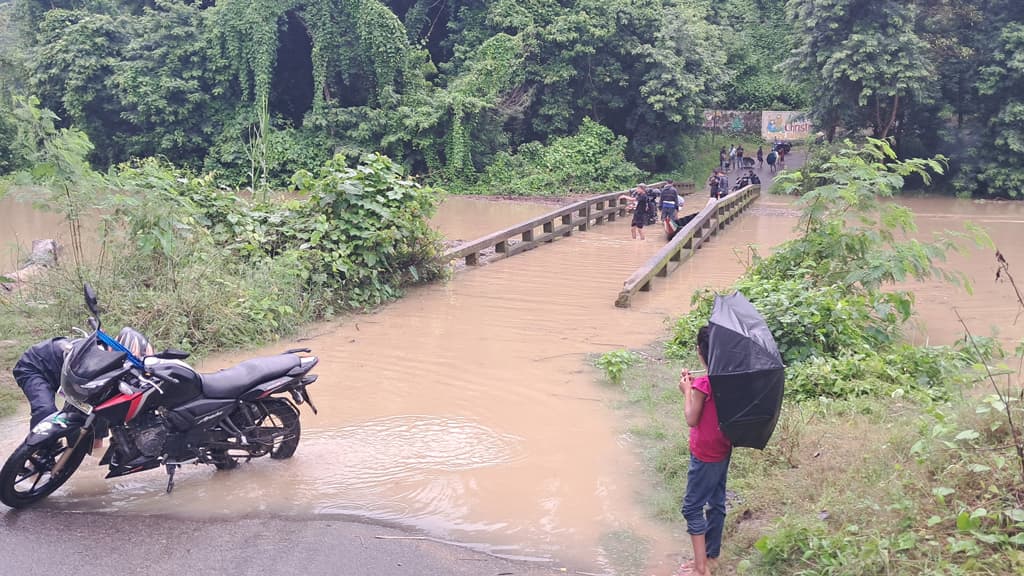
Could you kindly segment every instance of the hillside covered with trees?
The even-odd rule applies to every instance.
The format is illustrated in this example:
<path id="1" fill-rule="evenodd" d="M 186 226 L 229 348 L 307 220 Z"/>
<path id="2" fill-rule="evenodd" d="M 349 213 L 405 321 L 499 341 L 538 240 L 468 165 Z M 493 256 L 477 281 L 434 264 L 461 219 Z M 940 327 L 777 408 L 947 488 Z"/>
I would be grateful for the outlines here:
<path id="1" fill-rule="evenodd" d="M 82 129 L 95 146 L 90 159 L 99 168 L 137 157 L 162 156 L 181 166 L 216 171 L 239 185 L 285 181 L 296 169 L 317 167 L 336 153 L 383 152 L 429 180 L 458 190 L 489 182 L 497 186 L 554 157 L 593 168 L 575 179 L 584 188 L 679 168 L 692 158 L 703 109 L 806 109 L 829 139 L 848 132 L 895 138 L 897 151 L 906 156 L 944 153 L 953 160 L 950 182 L 960 193 L 1016 197 L 1024 185 L 1024 3 L 1011 0 L 356 0 L 15 0 L 0 4 L 0 88 L 0 172 L 18 169 L 13 96 L 35 96 L 66 125 Z"/>

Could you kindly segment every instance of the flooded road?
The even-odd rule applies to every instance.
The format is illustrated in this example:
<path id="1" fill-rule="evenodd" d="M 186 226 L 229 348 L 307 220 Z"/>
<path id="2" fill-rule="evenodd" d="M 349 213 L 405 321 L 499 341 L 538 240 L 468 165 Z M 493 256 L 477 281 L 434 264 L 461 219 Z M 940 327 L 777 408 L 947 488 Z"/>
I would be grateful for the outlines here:
<path id="1" fill-rule="evenodd" d="M 256 355 L 307 345 L 320 357 L 319 380 L 311 389 L 321 414 L 303 413 L 303 437 L 295 457 L 287 462 L 256 461 L 227 474 L 187 467 L 178 475 L 174 495 L 164 495 L 165 477 L 159 470 L 106 482 L 90 459 L 64 490 L 43 504 L 54 509 L 178 515 L 190 518 L 233 517 L 267 514 L 320 518 L 334 516 L 384 522 L 509 557 L 553 560 L 572 569 L 601 573 L 614 564 L 608 552 L 625 535 L 645 550 L 653 571 L 662 569 L 667 555 L 687 548 L 681 522 L 671 527 L 651 520 L 643 501 L 649 483 L 624 418 L 613 406 L 619 397 L 590 363 L 593 355 L 621 348 L 641 348 L 666 335 L 667 320 L 688 310 L 692 290 L 706 286 L 723 290 L 742 272 L 748 244 L 757 244 L 763 252 L 791 236 L 795 218 L 788 198 L 765 196 L 670 277 L 634 297 L 630 310 L 612 305 L 624 280 L 665 242 L 655 230 L 643 242 L 630 240 L 627 219 L 600 226 L 522 255 L 458 273 L 449 283 L 420 287 L 380 311 L 311 327 L 302 337 L 254 351 L 209 358 L 202 367 L 210 371 Z M 963 309 L 981 334 L 1015 310 L 1008 285 L 993 285 L 994 261 L 987 249 L 956 256 L 949 261 L 975 278 L 975 298 L 935 281 L 914 286 L 923 320 L 914 338 L 941 344 L 960 333 L 949 319 L 951 304 Z M 959 228 L 964 214 L 989 230 L 1011 263 L 1024 263 L 1024 204 L 909 198 L 923 235 L 940 228 Z M 449 238 L 469 239 L 551 210 L 552 206 L 452 197 L 445 202 L 435 223 Z M 23 416 L 0 423 L 0 451 L 5 454 L 26 424 Z M 1021 326 L 1008 326 L 1002 334 L 1024 336 Z"/>

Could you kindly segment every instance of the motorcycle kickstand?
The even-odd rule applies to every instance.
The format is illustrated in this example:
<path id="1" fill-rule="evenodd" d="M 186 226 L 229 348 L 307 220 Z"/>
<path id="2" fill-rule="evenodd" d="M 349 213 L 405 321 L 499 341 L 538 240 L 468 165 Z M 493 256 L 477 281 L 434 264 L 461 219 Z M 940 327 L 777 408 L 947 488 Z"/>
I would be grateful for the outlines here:
<path id="1" fill-rule="evenodd" d="M 168 481 L 166 491 L 167 494 L 169 494 L 173 491 L 174 485 L 174 477 L 176 469 L 181 465 L 175 464 L 166 464 L 166 469 L 168 476 Z"/>

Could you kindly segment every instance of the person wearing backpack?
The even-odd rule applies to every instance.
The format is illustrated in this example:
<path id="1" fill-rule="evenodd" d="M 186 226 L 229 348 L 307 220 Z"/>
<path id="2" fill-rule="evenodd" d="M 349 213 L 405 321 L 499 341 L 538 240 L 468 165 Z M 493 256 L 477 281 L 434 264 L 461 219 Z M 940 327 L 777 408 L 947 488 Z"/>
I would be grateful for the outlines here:
<path id="1" fill-rule="evenodd" d="M 662 193 L 662 190 L 657 188 L 652 188 L 647 190 L 647 200 L 648 204 L 647 217 L 647 225 L 652 225 L 656 224 L 658 220 L 659 204 L 659 199 Z"/>
<path id="2" fill-rule="evenodd" d="M 662 190 L 660 197 L 660 205 L 662 220 L 670 219 L 674 220 L 684 201 L 678 191 L 674 186 L 674 183 L 670 178 Z"/>
<path id="3" fill-rule="evenodd" d="M 720 173 L 718 177 L 718 187 L 719 199 L 724 198 L 728 194 L 729 190 L 729 182 L 728 178 L 725 173 Z"/>
<path id="4" fill-rule="evenodd" d="M 719 189 L 720 181 L 719 177 L 722 172 L 721 168 L 713 170 L 713 171 L 707 182 L 709 187 L 710 193 L 710 198 L 714 199 L 718 199 L 720 197 L 720 193 Z"/>

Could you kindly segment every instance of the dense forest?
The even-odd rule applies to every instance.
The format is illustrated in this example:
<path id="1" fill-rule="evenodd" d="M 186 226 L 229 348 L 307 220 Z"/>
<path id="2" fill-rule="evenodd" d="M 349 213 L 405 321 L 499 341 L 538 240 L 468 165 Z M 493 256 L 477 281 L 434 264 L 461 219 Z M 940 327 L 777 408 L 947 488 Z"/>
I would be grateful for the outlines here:
<path id="1" fill-rule="evenodd" d="M 65 125 L 82 129 L 94 145 L 90 160 L 100 168 L 137 157 L 160 156 L 196 170 L 212 170 L 240 185 L 284 182 L 296 169 L 318 167 L 335 154 L 385 153 L 415 173 L 456 190 L 522 179 L 539 165 L 549 171 L 586 169 L 572 181 L 596 183 L 677 169 L 693 157 L 703 109 L 806 109 L 827 139 L 866 134 L 892 138 L 901 156 L 943 153 L 952 160 L 947 186 L 962 194 L 1015 197 L 1024 187 L 1024 3 L 1017 0 L 238 0 L 15 0 L 0 4 L 0 172 L 23 168 L 16 144 L 18 100 L 33 95 Z"/>

